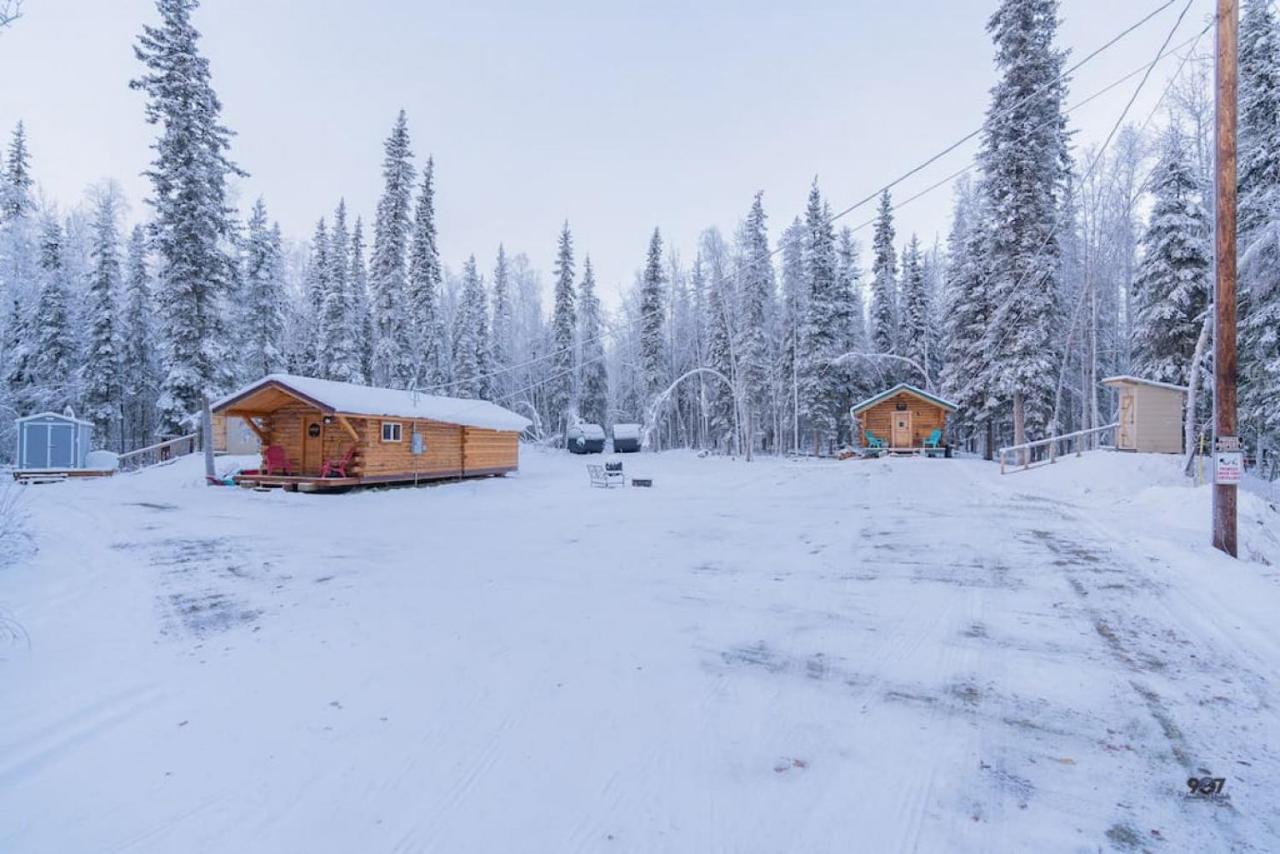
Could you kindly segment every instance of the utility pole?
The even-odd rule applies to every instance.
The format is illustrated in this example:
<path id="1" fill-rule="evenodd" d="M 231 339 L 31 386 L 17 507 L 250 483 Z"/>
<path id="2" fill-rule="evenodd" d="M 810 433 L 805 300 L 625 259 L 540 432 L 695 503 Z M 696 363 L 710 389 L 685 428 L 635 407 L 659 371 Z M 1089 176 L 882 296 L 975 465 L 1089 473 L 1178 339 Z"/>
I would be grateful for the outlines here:
<path id="1" fill-rule="evenodd" d="M 1237 493 L 1242 457 L 1237 428 L 1237 343 L 1236 339 L 1237 209 L 1237 168 L 1236 159 L 1238 72 L 1238 0 L 1217 0 L 1215 175 L 1216 188 L 1215 217 L 1215 383 L 1214 406 L 1215 441 L 1214 445 L 1213 546 L 1233 556 L 1237 556 Z"/>

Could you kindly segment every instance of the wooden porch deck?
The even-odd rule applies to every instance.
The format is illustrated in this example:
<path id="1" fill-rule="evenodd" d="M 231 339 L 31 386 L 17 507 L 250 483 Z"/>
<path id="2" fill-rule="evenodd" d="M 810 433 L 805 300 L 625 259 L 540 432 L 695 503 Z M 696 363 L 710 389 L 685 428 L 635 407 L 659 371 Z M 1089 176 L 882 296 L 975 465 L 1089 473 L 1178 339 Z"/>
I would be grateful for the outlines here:
<path id="1" fill-rule="evenodd" d="M 356 477 L 323 478 L 318 476 L 302 476 L 247 474 L 234 475 L 232 479 L 238 486 L 249 488 L 280 488 L 286 491 L 319 492 L 340 489 L 348 489 L 361 484 L 363 479 Z"/>

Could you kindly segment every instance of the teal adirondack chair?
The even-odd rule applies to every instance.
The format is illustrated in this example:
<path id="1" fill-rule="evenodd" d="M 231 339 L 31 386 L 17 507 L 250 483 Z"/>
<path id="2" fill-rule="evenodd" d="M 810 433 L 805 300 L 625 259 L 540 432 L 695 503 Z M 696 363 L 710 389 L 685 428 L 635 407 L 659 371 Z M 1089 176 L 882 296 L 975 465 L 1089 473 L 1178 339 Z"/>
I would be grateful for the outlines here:
<path id="1" fill-rule="evenodd" d="M 930 456 L 934 456 L 941 451 L 941 446 L 942 432 L 941 428 L 934 428 L 928 437 L 924 440 L 923 445 L 926 455 Z"/>
<path id="2" fill-rule="evenodd" d="M 874 451 L 878 453 L 886 447 L 884 441 L 876 436 L 870 431 L 864 430 L 866 447 L 868 451 Z"/>

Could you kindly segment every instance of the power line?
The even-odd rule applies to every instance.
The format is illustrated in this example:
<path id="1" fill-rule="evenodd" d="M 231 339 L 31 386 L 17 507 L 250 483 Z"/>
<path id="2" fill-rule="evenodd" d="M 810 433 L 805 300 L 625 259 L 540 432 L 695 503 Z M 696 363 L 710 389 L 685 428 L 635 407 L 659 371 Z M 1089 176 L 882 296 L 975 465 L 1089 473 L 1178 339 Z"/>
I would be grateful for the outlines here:
<path id="1" fill-rule="evenodd" d="M 1056 78 L 999 113 L 996 117 L 1004 115 L 1061 82 L 1174 4 L 1177 0 L 1166 0 L 1152 11 L 1114 36 L 1063 72 Z M 984 127 L 980 126 L 869 195 L 828 218 L 827 223 L 831 224 L 844 217 L 951 153 L 980 134 Z M 585 343 L 594 343 L 616 333 L 608 331 L 591 339 L 535 357 L 522 363 L 501 368 L 482 375 L 421 388 L 423 394 L 464 385 L 482 379 L 488 379 L 530 366 L 560 355 Z M 769 262 L 786 248 L 781 242 L 773 250 L 745 265 L 735 264 L 729 275 L 737 277 L 759 264 Z M 1113 87 L 1139 72 L 1136 71 L 1107 88 Z M 946 180 L 952 180 L 964 172 L 959 172 Z M 923 194 L 917 194 L 911 201 Z M 1075 106 L 1083 106 L 1087 101 Z"/>
<path id="2" fill-rule="evenodd" d="M 1181 25 L 1194 0 L 1188 0 L 1156 57 L 1148 66 L 1145 73 L 1084 174 L 1083 180 L 1088 180 L 1096 169 L 1115 135 L 1122 125 L 1130 110 L 1148 81 L 1152 71 Z M 1005 343 L 1009 334 L 1009 324 L 1002 324 L 995 322 L 1013 303 L 1019 297 L 1019 292 L 1033 271 L 1033 266 L 1047 247 L 1052 243 L 1063 223 L 1063 218 L 1060 211 L 1055 217 L 1053 225 L 1010 292 L 1005 301 L 992 312 L 993 327 L 1006 329 L 992 347 L 987 348 L 988 357 Z M 1206 33 L 1213 23 L 1205 28 Z"/>
<path id="3" fill-rule="evenodd" d="M 1166 0 L 1149 13 L 1117 34 L 1052 80 L 995 115 L 991 118 L 1003 117 L 1062 82 L 1078 70 L 1173 5 L 1177 0 Z M 860 208 L 894 187 L 940 160 L 982 133 L 985 123 L 865 197 L 828 218 L 826 223 L 831 224 Z M 436 385 L 420 390 L 424 393 L 451 388 L 502 375 L 546 361 L 587 343 L 594 343 L 619 334 L 617 330 L 610 329 L 591 339 L 480 375 Z M 1180 25 L 1193 0 L 1189 1 L 1154 61 L 1120 78 L 1067 110 L 1064 115 L 1081 107 L 1145 70 L 1143 85 L 1158 61 L 1165 56 L 1169 41 Z M 757 264 L 768 263 L 787 247 L 781 241 L 777 247 L 745 265 L 736 262 L 729 275 L 734 277 L 742 275 Z M 542 379 L 514 392 L 503 394 L 504 400 L 574 372 L 583 365 L 600 361 L 601 356 Z M 893 207 L 894 210 L 948 183 L 976 166 L 976 161 Z M 1191 39 L 1175 47 L 1171 53 L 1190 43 Z M 1104 151 L 1115 131 L 1114 127 L 1103 147 Z M 866 227 L 872 220 L 858 226 L 856 230 Z M 1132 99 L 1121 118 L 1132 105 Z"/>
<path id="4" fill-rule="evenodd" d="M 890 211 L 896 212 L 901 208 L 944 186 L 980 165 L 980 159 L 975 157 L 970 163 L 909 197 L 891 205 Z M 1068 115 L 1078 110 L 1150 68 L 1151 63 L 1145 63 L 1132 71 L 1108 84 L 1065 110 L 1063 114 Z M 1183 59 L 1178 68 L 1170 79 L 1170 84 L 1175 80 L 1190 57 L 1199 41 L 1212 26 L 1211 22 L 1195 36 L 1190 37 L 1159 55 L 1157 61 L 1162 60 L 1191 44 L 1191 49 Z M 874 224 L 879 217 L 873 217 L 853 227 L 851 231 L 856 233 Z M 1144 124 L 1144 130 L 1171 87 L 1166 86 L 1164 93 Z M 1043 129 L 1044 124 L 1034 130 Z"/>

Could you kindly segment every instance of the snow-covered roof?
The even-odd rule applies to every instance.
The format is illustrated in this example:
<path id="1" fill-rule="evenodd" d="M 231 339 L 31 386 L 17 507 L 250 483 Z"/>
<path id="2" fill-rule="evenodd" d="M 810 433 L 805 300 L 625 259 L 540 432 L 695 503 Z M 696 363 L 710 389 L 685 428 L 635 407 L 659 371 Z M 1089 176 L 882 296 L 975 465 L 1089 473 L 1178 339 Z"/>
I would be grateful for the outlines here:
<path id="1" fill-rule="evenodd" d="M 901 392 L 906 392 L 926 400 L 953 412 L 959 407 L 953 403 L 908 383 L 899 383 L 899 384 L 872 397 L 866 399 L 852 406 L 850 411 L 855 414 L 871 407 Z"/>
<path id="2" fill-rule="evenodd" d="M 17 418 L 14 420 L 18 423 L 35 420 L 51 418 L 61 421 L 74 423 L 82 425 L 93 426 L 92 422 L 70 416 L 65 414 L 46 411 Z"/>
<path id="3" fill-rule="evenodd" d="M 527 418 L 488 401 L 431 395 L 402 390 L 383 388 L 281 373 L 273 373 L 215 402 L 211 408 L 215 411 L 224 411 L 258 391 L 274 386 L 325 411 L 343 414 L 429 420 L 478 428 L 518 432 L 532 424 Z"/>
<path id="4" fill-rule="evenodd" d="M 605 431 L 599 424 L 580 422 L 569 429 L 568 436 L 575 438 L 579 436 L 585 439 L 592 440 L 603 440 L 605 437 Z"/>
<path id="5" fill-rule="evenodd" d="M 1105 385 L 1130 384 L 1144 385 L 1183 392 L 1189 391 L 1186 386 L 1163 382 L 1126 375 L 1120 375 L 1102 379 L 1101 383 Z"/>
<path id="6" fill-rule="evenodd" d="M 615 439 L 639 439 L 642 428 L 640 424 L 632 423 L 619 423 L 613 425 L 612 431 Z"/>

